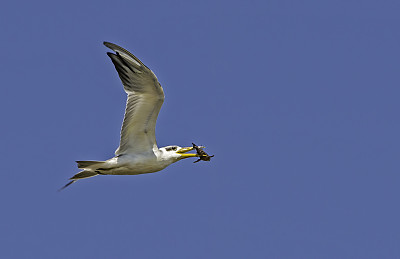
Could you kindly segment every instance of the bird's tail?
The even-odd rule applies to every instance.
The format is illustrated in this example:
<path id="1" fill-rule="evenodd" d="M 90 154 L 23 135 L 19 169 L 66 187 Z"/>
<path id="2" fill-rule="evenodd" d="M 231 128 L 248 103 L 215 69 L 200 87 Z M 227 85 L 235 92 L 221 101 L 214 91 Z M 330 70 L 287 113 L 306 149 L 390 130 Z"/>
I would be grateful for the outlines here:
<path id="1" fill-rule="evenodd" d="M 84 169 L 70 178 L 71 181 L 69 182 L 58 191 L 60 191 L 64 189 L 70 185 L 78 180 L 88 178 L 99 175 L 99 171 L 95 170 L 102 167 L 101 166 L 106 162 L 102 161 L 76 161 L 77 163 L 78 168 L 83 169 Z"/>
<path id="2" fill-rule="evenodd" d="M 68 179 L 72 180 L 65 185 L 58 191 L 60 191 L 66 188 L 75 182 L 81 179 L 83 179 L 95 176 L 99 174 L 94 171 L 89 171 L 83 170 L 78 173 L 70 178 Z"/>
<path id="3" fill-rule="evenodd" d="M 60 191 L 64 189 L 70 185 L 78 180 L 93 177 L 98 175 L 98 173 L 94 171 L 90 171 L 84 170 L 76 174 L 72 177 L 70 179 L 71 181 L 69 182 L 64 186 L 60 189 L 58 190 Z"/>
<path id="4" fill-rule="evenodd" d="M 78 169 L 90 169 L 95 170 L 102 167 L 102 165 L 106 162 L 104 161 L 76 161 Z"/>

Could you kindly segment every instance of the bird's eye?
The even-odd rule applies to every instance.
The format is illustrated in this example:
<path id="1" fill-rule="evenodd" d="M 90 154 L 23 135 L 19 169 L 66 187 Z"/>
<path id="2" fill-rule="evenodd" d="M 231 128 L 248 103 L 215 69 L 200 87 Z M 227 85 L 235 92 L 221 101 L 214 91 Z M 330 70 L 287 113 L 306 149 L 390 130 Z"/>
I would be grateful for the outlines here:
<path id="1" fill-rule="evenodd" d="M 171 150 L 176 151 L 177 149 L 177 147 L 175 146 L 171 148 L 173 149 Z"/>

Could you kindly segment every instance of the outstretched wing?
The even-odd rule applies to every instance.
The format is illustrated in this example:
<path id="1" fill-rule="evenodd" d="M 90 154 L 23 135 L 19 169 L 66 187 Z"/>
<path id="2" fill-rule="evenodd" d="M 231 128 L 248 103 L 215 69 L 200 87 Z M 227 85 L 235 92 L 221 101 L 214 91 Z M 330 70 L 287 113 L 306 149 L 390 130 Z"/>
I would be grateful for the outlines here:
<path id="1" fill-rule="evenodd" d="M 155 135 L 155 126 L 158 115 L 164 100 L 164 92 L 154 73 L 132 54 L 123 48 L 111 43 L 104 42 L 105 46 L 116 52 L 107 54 L 111 59 L 118 73 L 124 87 L 125 91 L 128 95 L 124 119 L 121 131 L 120 145 L 114 154 L 118 155 L 130 153 L 147 153 L 157 147 Z"/>

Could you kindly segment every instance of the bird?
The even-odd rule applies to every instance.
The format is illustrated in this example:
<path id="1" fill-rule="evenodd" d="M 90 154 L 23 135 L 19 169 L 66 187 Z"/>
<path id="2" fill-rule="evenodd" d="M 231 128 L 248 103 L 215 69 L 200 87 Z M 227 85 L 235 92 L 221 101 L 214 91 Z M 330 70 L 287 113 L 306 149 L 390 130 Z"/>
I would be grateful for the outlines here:
<path id="1" fill-rule="evenodd" d="M 156 141 L 155 132 L 156 121 L 160 110 L 165 98 L 164 91 L 156 76 L 150 69 L 131 53 L 125 49 L 115 44 L 107 42 L 102 43 L 114 52 L 106 52 L 118 73 L 127 96 L 126 108 L 120 135 L 120 144 L 115 152 L 115 156 L 105 161 L 76 161 L 78 167 L 81 171 L 71 177 L 69 182 L 59 190 L 62 190 L 78 180 L 93 177 L 99 175 L 136 175 L 156 172 L 162 170 L 168 166 L 183 159 L 193 157 L 202 157 L 206 155 L 199 153 L 187 153 L 195 149 L 194 145 L 190 147 L 182 147 L 174 145 L 158 148 Z"/>

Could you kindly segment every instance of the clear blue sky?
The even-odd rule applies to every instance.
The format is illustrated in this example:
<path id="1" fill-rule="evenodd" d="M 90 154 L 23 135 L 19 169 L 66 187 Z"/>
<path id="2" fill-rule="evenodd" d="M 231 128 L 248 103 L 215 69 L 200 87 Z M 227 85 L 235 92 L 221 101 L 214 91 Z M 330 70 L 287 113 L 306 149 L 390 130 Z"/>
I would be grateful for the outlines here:
<path id="1" fill-rule="evenodd" d="M 400 173 L 399 166 L 400 144 L 400 77 L 400 1 L 311 1 L 103 1 L 23 1 L 2 2 L 0 10 L 1 83 L 0 104 L 1 125 L 0 258 L 11 258 L 400 258 Z M 165 91 L 166 99 L 158 118 L 157 137 L 159 146 L 174 144 L 186 146 L 193 142 L 207 146 L 206 151 L 216 156 L 212 161 L 193 164 L 189 158 L 158 173 L 138 176 L 103 176 L 80 181 L 62 192 L 57 192 L 77 170 L 74 160 L 104 160 L 110 158 L 117 147 L 126 98 L 116 71 L 107 56 L 102 41 L 109 41 L 127 48 L 155 72 Z"/>

